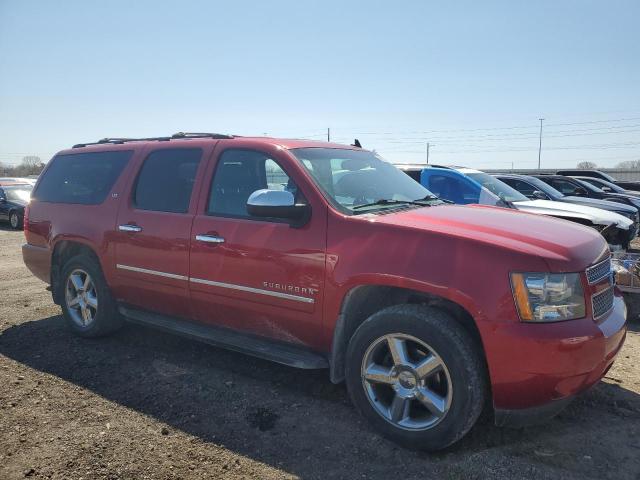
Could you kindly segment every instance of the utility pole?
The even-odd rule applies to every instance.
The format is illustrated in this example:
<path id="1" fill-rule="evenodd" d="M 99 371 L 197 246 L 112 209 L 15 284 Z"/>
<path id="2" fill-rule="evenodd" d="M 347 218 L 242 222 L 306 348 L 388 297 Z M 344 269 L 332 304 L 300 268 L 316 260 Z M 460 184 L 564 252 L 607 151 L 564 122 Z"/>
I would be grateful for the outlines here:
<path id="1" fill-rule="evenodd" d="M 330 128 L 327 128 L 327 142 L 330 142 Z"/>
<path id="2" fill-rule="evenodd" d="M 538 166 L 538 170 L 540 170 L 541 166 L 541 154 L 542 134 L 542 123 L 544 119 L 545 118 L 539 118 L 540 124 L 539 143 L 539 147 Z"/>
<path id="3" fill-rule="evenodd" d="M 429 164 L 429 158 L 430 144 L 431 143 L 427 142 L 426 153 L 426 163 Z"/>

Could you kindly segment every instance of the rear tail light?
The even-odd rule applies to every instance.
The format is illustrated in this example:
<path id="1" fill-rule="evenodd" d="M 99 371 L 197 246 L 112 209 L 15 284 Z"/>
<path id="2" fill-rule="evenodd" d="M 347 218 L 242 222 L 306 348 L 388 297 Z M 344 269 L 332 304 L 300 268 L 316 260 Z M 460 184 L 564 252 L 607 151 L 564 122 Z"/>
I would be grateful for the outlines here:
<path id="1" fill-rule="evenodd" d="M 28 203 L 24 210 L 23 223 L 23 227 L 25 234 L 25 236 L 29 229 L 29 215 L 30 207 Z"/>

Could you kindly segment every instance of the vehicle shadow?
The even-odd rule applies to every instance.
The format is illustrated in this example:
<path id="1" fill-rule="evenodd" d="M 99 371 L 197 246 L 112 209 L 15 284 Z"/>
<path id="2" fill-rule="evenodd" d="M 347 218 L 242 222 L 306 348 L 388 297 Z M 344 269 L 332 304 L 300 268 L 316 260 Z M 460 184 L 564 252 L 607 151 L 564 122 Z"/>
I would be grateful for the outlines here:
<path id="1" fill-rule="evenodd" d="M 60 315 L 9 326 L 0 335 L 0 354 L 32 368 L 92 391 L 108 400 L 154 418 L 176 429 L 303 478 L 396 478 L 399 464 L 405 477 L 432 475 L 450 478 L 467 478 L 465 465 L 488 450 L 497 449 L 501 458 L 507 454 L 526 464 L 539 461 L 533 454 L 532 445 L 551 445 L 573 434 L 576 422 L 583 425 L 592 420 L 594 433 L 601 439 L 600 423 L 593 421 L 594 415 L 602 415 L 602 405 L 609 405 L 611 397 L 640 412 L 639 396 L 616 385 L 603 384 L 560 416 L 544 426 L 517 430 L 497 429 L 487 414 L 462 442 L 442 453 L 432 455 L 404 450 L 378 436 L 359 416 L 350 403 L 344 386 L 330 384 L 326 371 L 305 371 L 282 366 L 135 325 L 129 325 L 113 336 L 100 339 L 80 339 L 67 330 Z"/>
<path id="2" fill-rule="evenodd" d="M 8 222 L 9 221 L 4 221 L 0 220 L 0 231 L 15 232 L 17 233 L 22 231 L 22 229 L 18 230 L 12 229 Z"/>

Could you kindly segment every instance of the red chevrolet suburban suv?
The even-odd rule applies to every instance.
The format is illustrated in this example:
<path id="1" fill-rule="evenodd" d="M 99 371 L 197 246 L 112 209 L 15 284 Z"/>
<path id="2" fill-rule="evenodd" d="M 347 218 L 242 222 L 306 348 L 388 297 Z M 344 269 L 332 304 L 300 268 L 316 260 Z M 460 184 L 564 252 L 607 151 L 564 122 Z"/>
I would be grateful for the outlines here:
<path id="1" fill-rule="evenodd" d="M 345 381 L 354 405 L 384 435 L 409 448 L 437 450 L 456 442 L 473 426 L 484 407 L 491 404 L 497 425 L 523 425 L 554 415 L 576 395 L 598 382 L 610 367 L 626 336 L 626 309 L 620 293 L 613 284 L 609 250 L 598 232 L 573 223 L 496 207 L 448 205 L 374 153 L 357 147 L 310 141 L 184 133 L 151 139 L 107 139 L 61 151 L 48 163 L 35 188 L 24 222 L 26 241 L 22 251 L 27 267 L 48 284 L 71 329 L 84 337 L 100 336 L 118 329 L 125 319 L 195 338 L 216 345 L 299 368 L 329 368 L 331 382 Z"/>

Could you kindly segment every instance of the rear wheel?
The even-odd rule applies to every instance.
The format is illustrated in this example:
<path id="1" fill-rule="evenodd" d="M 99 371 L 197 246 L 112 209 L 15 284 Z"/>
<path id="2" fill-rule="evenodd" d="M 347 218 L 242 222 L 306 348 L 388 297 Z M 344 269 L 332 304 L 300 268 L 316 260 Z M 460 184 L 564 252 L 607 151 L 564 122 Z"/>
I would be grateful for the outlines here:
<path id="1" fill-rule="evenodd" d="M 16 230 L 22 228 L 23 223 L 23 219 L 22 215 L 18 212 L 14 211 L 12 211 L 9 216 L 9 221 L 12 228 Z"/>
<path id="2" fill-rule="evenodd" d="M 464 436 L 476 421 L 482 410 L 487 390 L 483 359 L 476 344 L 466 331 L 447 313 L 438 309 L 414 305 L 401 305 L 385 309 L 373 315 L 362 324 L 351 339 L 347 354 L 346 382 L 353 402 L 361 412 L 383 435 L 408 448 L 434 451 L 447 447 Z"/>
<path id="3" fill-rule="evenodd" d="M 72 258 L 63 266 L 60 284 L 63 313 L 69 327 L 76 333 L 82 336 L 91 337 L 105 335 L 118 329 L 123 324 L 101 270 L 96 260 L 87 254 L 82 254 Z"/>

